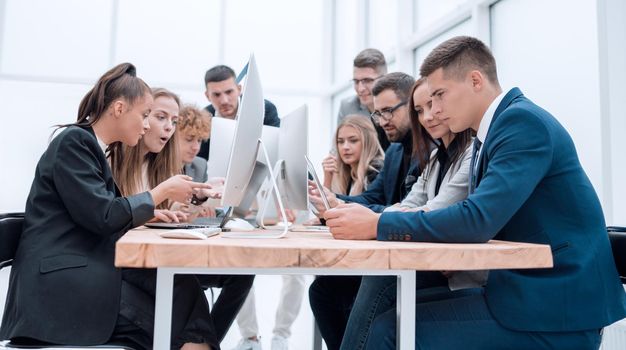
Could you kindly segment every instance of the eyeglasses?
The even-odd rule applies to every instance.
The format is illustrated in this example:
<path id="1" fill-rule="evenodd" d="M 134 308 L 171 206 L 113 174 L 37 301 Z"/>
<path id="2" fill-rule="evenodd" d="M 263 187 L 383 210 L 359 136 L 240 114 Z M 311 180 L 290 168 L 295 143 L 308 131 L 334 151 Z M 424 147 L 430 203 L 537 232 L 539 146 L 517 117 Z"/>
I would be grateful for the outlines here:
<path id="1" fill-rule="evenodd" d="M 406 99 L 405 101 L 402 101 L 393 107 L 389 108 L 386 108 L 379 111 L 375 111 L 370 114 L 371 118 L 378 124 L 379 124 L 381 119 L 383 119 L 386 121 L 390 121 L 393 117 L 393 112 L 397 110 L 399 108 L 407 103 Z"/>
<path id="2" fill-rule="evenodd" d="M 380 78 L 380 76 L 373 78 L 354 79 L 352 79 L 352 82 L 354 86 L 359 86 L 357 85 L 362 84 L 365 86 L 369 86 L 373 84 L 376 79 Z"/>

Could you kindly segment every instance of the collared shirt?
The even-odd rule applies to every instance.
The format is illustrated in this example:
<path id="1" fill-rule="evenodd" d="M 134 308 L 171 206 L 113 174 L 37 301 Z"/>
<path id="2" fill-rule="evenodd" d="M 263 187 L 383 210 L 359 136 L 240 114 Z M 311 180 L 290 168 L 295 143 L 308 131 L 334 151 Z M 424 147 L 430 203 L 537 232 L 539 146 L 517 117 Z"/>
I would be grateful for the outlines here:
<path id="1" fill-rule="evenodd" d="M 108 146 L 109 145 L 105 144 L 96 134 L 96 138 L 99 145 L 105 155 L 106 155 L 106 150 Z"/>
<path id="2" fill-rule="evenodd" d="M 481 145 L 484 144 L 489 129 L 496 110 L 497 108 L 508 91 L 503 90 L 492 102 L 484 114 L 480 123 L 476 138 L 481 142 Z M 482 154 L 482 147 L 480 147 L 478 156 L 474 165 L 475 169 L 471 169 L 475 172 L 477 167 L 480 162 L 480 158 Z"/>

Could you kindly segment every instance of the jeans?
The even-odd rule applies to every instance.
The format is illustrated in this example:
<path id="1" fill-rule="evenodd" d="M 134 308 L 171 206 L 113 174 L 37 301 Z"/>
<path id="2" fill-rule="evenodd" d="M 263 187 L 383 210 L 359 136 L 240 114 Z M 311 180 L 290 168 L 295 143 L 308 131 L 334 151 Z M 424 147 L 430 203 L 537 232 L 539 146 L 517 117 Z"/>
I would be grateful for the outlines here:
<path id="1" fill-rule="evenodd" d="M 359 350 L 364 349 L 369 335 L 372 322 L 377 316 L 390 310 L 395 310 L 397 299 L 397 276 L 364 276 L 362 280 L 347 323 L 340 349 L 343 350 Z M 447 284 L 447 279 L 439 272 L 416 272 L 416 290 L 440 286 L 444 291 L 448 291 Z"/>
<path id="2" fill-rule="evenodd" d="M 528 332 L 514 331 L 501 326 L 493 317 L 487 305 L 483 288 L 477 288 L 427 294 L 430 290 L 421 291 L 417 297 L 415 336 L 415 349 L 424 350 L 428 349 L 445 350 L 449 349 L 486 350 L 507 349 L 511 350 L 542 349 L 570 349 L 583 350 L 600 348 L 601 337 L 598 329 L 572 332 Z M 366 349 L 373 350 L 396 349 L 396 310 L 392 309 L 378 316 L 374 321 Z"/>

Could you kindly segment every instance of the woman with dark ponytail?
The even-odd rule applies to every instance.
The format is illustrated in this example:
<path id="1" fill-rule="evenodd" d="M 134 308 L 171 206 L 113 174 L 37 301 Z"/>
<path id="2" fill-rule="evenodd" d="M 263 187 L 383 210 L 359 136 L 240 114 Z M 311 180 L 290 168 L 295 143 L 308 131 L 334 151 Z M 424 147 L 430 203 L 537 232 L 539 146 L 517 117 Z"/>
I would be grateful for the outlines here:
<path id="1" fill-rule="evenodd" d="M 187 202 L 196 190 L 209 187 L 183 175 L 171 177 L 148 192 L 122 197 L 114 180 L 110 166 L 119 156 L 122 145 L 135 146 L 149 128 L 147 120 L 153 100 L 149 87 L 137 77 L 135 67 L 128 62 L 117 66 L 105 73 L 81 101 L 76 123 L 58 126 L 62 131 L 51 142 L 37 164 L 35 175 L 26 204 L 24 228 L 12 267 L 5 311 L 0 330 L 0 338 L 23 344 L 95 345 L 109 343 L 122 343 L 138 349 L 152 349 L 156 276 L 155 270 L 119 269 L 114 267 L 115 242 L 127 231 L 153 218 L 155 206 L 167 200 Z M 172 334 L 172 348 L 193 349 L 219 349 L 205 298 L 195 276 L 177 276 L 175 283 Z"/>

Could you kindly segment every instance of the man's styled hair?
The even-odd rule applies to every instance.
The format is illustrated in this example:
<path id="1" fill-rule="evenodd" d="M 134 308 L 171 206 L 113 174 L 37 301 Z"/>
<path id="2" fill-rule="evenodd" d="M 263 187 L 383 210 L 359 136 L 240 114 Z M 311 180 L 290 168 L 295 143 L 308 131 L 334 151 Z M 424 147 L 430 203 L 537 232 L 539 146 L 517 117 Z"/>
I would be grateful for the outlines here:
<path id="1" fill-rule="evenodd" d="M 428 76 L 438 69 L 443 68 L 444 77 L 458 79 L 463 79 L 469 70 L 477 70 L 484 74 L 492 84 L 499 86 L 495 59 L 490 50 L 483 42 L 476 38 L 467 36 L 457 36 L 442 43 L 432 50 L 423 62 L 420 68 L 420 75 L 424 77 Z"/>
<path id="2" fill-rule="evenodd" d="M 392 90 L 400 100 L 405 101 L 410 97 L 411 90 L 414 83 L 415 83 L 415 79 L 411 76 L 405 73 L 399 72 L 393 72 L 385 75 L 377 79 L 373 87 L 372 92 L 373 96 L 376 96 L 386 90 Z"/>
<path id="3" fill-rule="evenodd" d="M 204 81 L 205 79 L 205 86 L 211 82 L 220 82 L 228 79 L 232 77 L 236 79 L 236 75 L 233 69 L 227 66 L 223 65 L 219 65 L 214 67 L 206 71 Z"/>
<path id="4" fill-rule="evenodd" d="M 360 52 L 355 58 L 353 62 L 353 66 L 359 68 L 371 68 L 378 72 L 378 73 L 382 75 L 387 73 L 387 64 L 384 56 L 382 52 L 376 49 L 372 48 L 368 48 Z"/>

